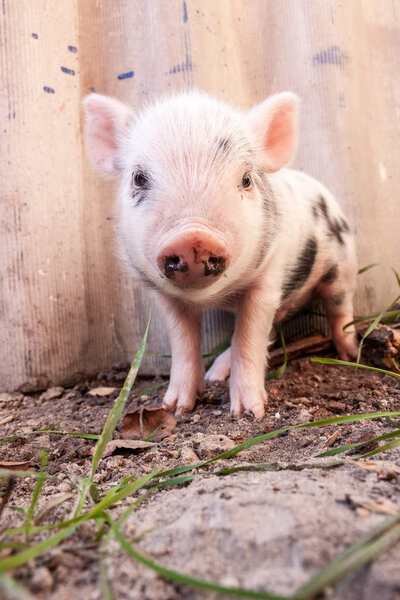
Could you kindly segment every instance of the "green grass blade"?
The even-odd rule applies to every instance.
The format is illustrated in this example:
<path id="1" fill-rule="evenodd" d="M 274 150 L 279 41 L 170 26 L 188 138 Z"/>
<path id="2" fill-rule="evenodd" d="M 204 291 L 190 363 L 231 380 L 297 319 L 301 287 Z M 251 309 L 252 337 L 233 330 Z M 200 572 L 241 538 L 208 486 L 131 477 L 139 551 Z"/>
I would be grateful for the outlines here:
<path id="1" fill-rule="evenodd" d="M 376 318 L 380 313 L 375 314 L 362 316 L 357 317 L 345 325 L 343 329 L 344 331 L 349 327 L 352 325 L 358 324 L 363 322 L 366 321 Z M 393 311 L 388 311 L 384 312 L 383 319 L 388 319 L 392 320 L 398 316 L 400 315 L 400 310 L 395 310 Z"/>
<path id="2" fill-rule="evenodd" d="M 145 333 L 138 351 L 133 361 L 122 389 L 108 416 L 101 435 L 96 445 L 93 457 L 90 475 L 88 476 L 91 482 L 97 469 L 98 464 L 103 454 L 107 444 L 111 439 L 120 417 L 123 411 L 130 392 L 135 381 L 142 360 L 147 339 L 150 322 L 150 316 L 149 318 Z"/>
<path id="3" fill-rule="evenodd" d="M 18 553 L 2 559 L 0 559 L 0 571 L 15 568 L 37 557 L 56 545 L 62 540 L 70 535 L 76 527 L 75 524 L 58 532 L 53 536 L 42 541 Z"/>
<path id="4" fill-rule="evenodd" d="M 285 371 L 287 366 L 288 358 L 285 341 L 284 337 L 282 324 L 280 324 L 279 327 L 280 339 L 283 352 L 283 364 L 276 369 L 270 372 L 266 376 L 266 380 L 276 379 L 280 377 Z"/>
<path id="5" fill-rule="evenodd" d="M 322 453 L 315 456 L 316 458 L 320 458 L 332 456 L 342 453 L 359 446 L 368 444 L 393 438 L 400 437 L 400 430 L 395 431 L 391 432 L 369 439 L 369 440 L 357 442 L 341 446 L 327 451 Z"/>
<path id="6" fill-rule="evenodd" d="M 118 422 L 124 409 L 131 390 L 135 381 L 140 365 L 142 361 L 147 340 L 151 316 L 149 318 L 143 339 L 126 378 L 122 389 L 111 410 L 108 415 L 102 432 L 95 447 L 89 477 L 83 480 L 82 490 L 76 507 L 75 516 L 79 515 L 88 493 L 91 484 L 101 458 L 108 443 L 111 439 Z"/>
<path id="7" fill-rule="evenodd" d="M 25 433 L 22 435 L 33 435 L 40 434 L 44 432 L 48 432 L 55 428 L 56 427 L 62 422 L 58 420 L 58 422 L 45 428 L 38 430 L 30 432 Z M 0 440 L 0 445 L 3 444 L 7 443 L 15 439 L 21 435 L 23 434 L 13 434 L 13 435 L 7 438 Z"/>
<path id="8" fill-rule="evenodd" d="M 369 326 L 364 334 L 361 339 L 358 346 L 358 351 L 356 361 L 357 364 L 361 363 L 360 362 L 362 349 L 364 341 L 369 334 L 373 331 L 382 319 L 385 313 L 385 311 L 380 312 L 377 316 Z"/>
<path id="9" fill-rule="evenodd" d="M 45 505 L 40 511 L 39 510 L 35 519 L 35 524 L 39 524 L 42 519 L 54 508 L 62 504 L 66 501 L 74 497 L 74 493 L 70 492 L 68 493 L 64 493 L 45 504 Z"/>
<path id="10" fill-rule="evenodd" d="M 134 397 L 139 397 L 137 396 L 145 395 L 149 393 L 167 385 L 167 382 L 161 382 L 163 383 L 156 384 L 140 391 L 134 394 Z"/>
<path id="11" fill-rule="evenodd" d="M 99 560 L 99 567 L 100 581 L 102 593 L 102 600 L 113 600 L 112 588 L 109 580 L 106 566 L 102 560 Z"/>
<path id="12" fill-rule="evenodd" d="M 0 590 L 3 590 L 6 596 L 10 600 L 34 600 L 34 597 L 24 588 L 11 577 L 4 573 L 0 572 Z"/>
<path id="13" fill-rule="evenodd" d="M 231 588 L 222 586 L 188 576 L 173 570 L 163 567 L 140 553 L 135 549 L 121 533 L 116 525 L 108 514 L 104 514 L 105 517 L 109 523 L 115 536 L 124 550 L 131 556 L 163 577 L 171 581 L 193 587 L 214 591 L 219 593 L 242 598 L 250 598 L 262 600 L 289 600 L 289 598 L 272 594 L 237 588 Z"/>
<path id="14" fill-rule="evenodd" d="M 140 496 L 138 497 L 118 519 L 115 524 L 119 530 L 123 524 L 142 502 L 147 499 L 150 495 L 152 491 L 148 491 Z M 113 531 L 114 530 L 110 529 L 104 540 L 102 545 L 105 546 L 109 541 L 113 535 Z"/>
<path id="15" fill-rule="evenodd" d="M 202 358 L 211 358 L 215 357 L 221 353 L 229 347 L 231 343 L 231 336 L 230 336 L 224 340 L 215 348 L 211 351 L 207 353 L 202 353 Z"/>
<path id="16" fill-rule="evenodd" d="M 40 454 L 40 458 L 41 464 L 39 475 L 42 475 L 37 478 L 35 487 L 32 496 L 31 502 L 26 515 L 26 536 L 28 537 L 34 514 L 35 509 L 46 477 L 45 471 L 48 463 L 48 458 L 47 453 L 42 451 Z"/>
<path id="17" fill-rule="evenodd" d="M 72 436 L 80 438 L 94 440 L 98 440 L 100 437 L 100 435 L 94 434 L 75 432 L 70 432 L 58 430 L 54 430 L 49 433 L 60 435 L 65 435 Z"/>
<path id="18" fill-rule="evenodd" d="M 371 366 L 367 365 L 350 362 L 337 359 L 325 358 L 310 358 L 311 362 L 321 363 L 322 364 L 341 365 L 348 366 L 370 370 L 388 375 L 395 377 L 400 378 L 400 373 L 398 374 L 392 371 L 386 370 Z"/>
<path id="19" fill-rule="evenodd" d="M 392 269 L 394 273 L 399 287 L 400 287 L 400 276 L 398 272 L 393 268 Z"/>
<path id="20" fill-rule="evenodd" d="M 381 533 L 373 539 L 362 540 L 356 543 L 335 559 L 323 569 L 314 577 L 297 591 L 294 596 L 294 600 L 308 600 L 317 596 L 327 588 L 334 585 L 356 570 L 368 563 L 376 556 L 400 541 L 400 532 L 399 515 L 396 515 L 396 520 L 390 519 L 385 522 L 385 527 L 381 529 Z"/>
<path id="21" fill-rule="evenodd" d="M 18 437 L 18 434 L 14 434 L 10 436 L 1 440 L 0 441 L 0 445 L 7 443 L 11 441 L 12 441 Z"/>
<path id="22" fill-rule="evenodd" d="M 388 450 L 393 449 L 399 446 L 400 446 L 400 440 L 393 440 L 393 441 L 383 444 L 377 448 L 370 451 L 361 455 L 359 458 L 364 458 L 375 455 L 382 452 L 386 452 Z"/>
<path id="23" fill-rule="evenodd" d="M 370 264 L 364 267 L 359 269 L 358 272 L 359 275 L 379 265 L 381 263 L 372 263 L 374 264 Z"/>
<path id="24" fill-rule="evenodd" d="M 104 511 L 117 502 L 126 498 L 145 486 L 146 483 L 151 479 L 156 477 L 160 471 L 160 467 L 150 473 L 121 488 L 110 490 L 103 499 L 84 515 L 86 520 L 98 516 L 100 512 Z"/>
<path id="25" fill-rule="evenodd" d="M 160 428 L 163 424 L 162 423 L 157 427 L 156 427 L 144 441 L 149 442 L 151 441 L 156 433 Z"/>
<path id="26" fill-rule="evenodd" d="M 385 311 L 380 312 L 369 326 L 364 334 L 360 340 L 358 350 L 356 361 L 358 365 L 360 363 L 362 348 L 364 341 L 369 334 L 373 331 L 385 315 L 395 303 L 399 300 L 400 296 L 398 296 L 389 306 Z"/>
<path id="27" fill-rule="evenodd" d="M 58 478 L 55 476 L 35 471 L 13 470 L 11 469 L 0 468 L 0 478 L 7 478 L 7 479 L 11 477 L 16 478 L 27 478 L 40 479 L 43 477 L 50 480 L 55 480 Z"/>

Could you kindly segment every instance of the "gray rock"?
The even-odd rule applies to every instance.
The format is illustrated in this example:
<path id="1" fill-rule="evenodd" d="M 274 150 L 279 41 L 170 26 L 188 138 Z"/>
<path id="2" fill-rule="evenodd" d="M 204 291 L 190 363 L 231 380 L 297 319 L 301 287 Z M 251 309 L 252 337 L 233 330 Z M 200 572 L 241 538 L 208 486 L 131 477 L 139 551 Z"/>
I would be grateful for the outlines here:
<path id="1" fill-rule="evenodd" d="M 193 437 L 193 447 L 199 453 L 200 458 L 205 459 L 210 458 L 226 451 L 232 448 L 236 445 L 235 442 L 226 436 L 221 434 L 216 435 L 214 434 L 210 434 L 196 433 Z"/>
<path id="2" fill-rule="evenodd" d="M 30 588 L 35 592 L 49 592 L 53 585 L 53 578 L 49 570 L 45 567 L 39 567 L 34 569 L 30 583 Z"/>
<path id="3" fill-rule="evenodd" d="M 5 393 L 0 393 L 0 403 L 7 402 L 23 401 L 24 397 L 25 396 L 21 393 L 15 392 L 3 392 Z"/>
<path id="4" fill-rule="evenodd" d="M 184 446 L 181 451 L 180 455 L 180 459 L 185 465 L 199 462 L 199 458 L 198 456 L 190 446 Z"/>
<path id="5" fill-rule="evenodd" d="M 64 391 L 64 387 L 56 386 L 58 387 L 53 387 L 48 389 L 43 393 L 41 395 L 39 399 L 41 401 L 47 401 L 61 397 Z"/>
<path id="6" fill-rule="evenodd" d="M 309 470 L 240 473 L 223 477 L 203 477 L 195 480 L 186 488 L 165 490 L 136 511 L 128 518 L 123 531 L 127 537 L 145 534 L 136 546 L 139 551 L 165 567 L 211 582 L 290 596 L 337 555 L 387 517 L 373 513 L 367 518 L 358 515 L 343 501 L 346 494 L 353 493 L 358 484 L 355 475 L 357 467 L 347 466 L 337 470 L 328 470 L 323 480 Z M 114 541 L 106 562 L 109 574 L 112 578 L 114 595 L 122 600 L 140 597 L 135 595 L 140 589 L 152 590 L 151 600 L 183 598 L 193 600 L 223 600 L 229 597 L 184 586 L 172 587 L 170 583 L 157 581 L 143 566 L 124 560 L 124 554 Z M 371 566 L 355 572 L 334 590 L 329 597 L 338 600 L 393 600 L 400 585 L 400 547 L 397 546 L 377 559 Z M 375 480 L 363 484 L 364 493 L 372 493 L 377 484 Z"/>
<path id="7" fill-rule="evenodd" d="M 44 375 L 39 376 L 30 378 L 19 387 L 18 390 L 19 391 L 26 394 L 46 390 L 49 383 L 48 377 Z"/>

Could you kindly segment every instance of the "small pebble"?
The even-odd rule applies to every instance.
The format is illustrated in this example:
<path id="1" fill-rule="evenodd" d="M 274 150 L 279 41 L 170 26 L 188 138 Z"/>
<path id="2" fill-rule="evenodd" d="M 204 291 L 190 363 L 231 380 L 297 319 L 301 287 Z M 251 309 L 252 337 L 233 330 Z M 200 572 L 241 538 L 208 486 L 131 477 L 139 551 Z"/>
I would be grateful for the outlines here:
<path id="1" fill-rule="evenodd" d="M 340 435 L 340 430 L 336 430 L 327 440 L 326 444 L 329 448 L 330 447 L 333 445 Z"/>
<path id="2" fill-rule="evenodd" d="M 0 421 L 0 426 L 12 422 L 14 420 L 14 416 L 12 415 L 10 415 L 4 418 Z"/>
<path id="3" fill-rule="evenodd" d="M 43 393 L 41 395 L 39 399 L 41 401 L 47 401 L 61 397 L 64 391 L 64 387 L 57 386 L 55 387 L 50 388 Z"/>
<path id="4" fill-rule="evenodd" d="M 181 459 L 183 463 L 188 464 L 195 463 L 199 461 L 199 457 L 198 456 L 194 451 L 193 449 L 188 446 L 186 446 L 182 448 L 180 455 L 180 459 Z"/>
<path id="5" fill-rule="evenodd" d="M 53 578 L 49 570 L 45 567 L 37 567 L 33 572 L 32 577 L 30 581 L 30 588 L 35 592 L 49 592 L 53 585 Z"/>
<path id="6" fill-rule="evenodd" d="M 194 423 L 198 423 L 201 419 L 200 415 L 199 414 L 195 414 L 194 416 L 193 414 L 192 421 Z"/>

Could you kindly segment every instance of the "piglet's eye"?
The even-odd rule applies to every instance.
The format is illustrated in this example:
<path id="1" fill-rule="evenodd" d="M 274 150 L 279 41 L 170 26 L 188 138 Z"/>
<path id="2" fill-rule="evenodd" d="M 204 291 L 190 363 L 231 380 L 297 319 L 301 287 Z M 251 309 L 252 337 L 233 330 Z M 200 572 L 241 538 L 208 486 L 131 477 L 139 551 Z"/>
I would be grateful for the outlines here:
<path id="1" fill-rule="evenodd" d="M 245 173 L 242 178 L 241 183 L 241 187 L 243 188 L 247 188 L 251 187 L 252 183 L 252 181 L 251 177 L 249 173 Z"/>
<path id="2" fill-rule="evenodd" d="M 134 172 L 132 178 L 133 183 L 136 187 L 141 188 L 145 187 L 147 185 L 148 181 L 148 180 L 144 172 L 140 170 Z"/>

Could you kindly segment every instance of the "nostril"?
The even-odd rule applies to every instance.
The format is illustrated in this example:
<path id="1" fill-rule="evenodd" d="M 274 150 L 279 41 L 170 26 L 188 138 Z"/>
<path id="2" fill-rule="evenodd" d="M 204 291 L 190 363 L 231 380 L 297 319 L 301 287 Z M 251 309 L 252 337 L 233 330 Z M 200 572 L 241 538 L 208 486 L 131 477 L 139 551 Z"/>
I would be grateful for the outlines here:
<path id="1" fill-rule="evenodd" d="M 210 275 L 217 276 L 225 270 L 226 262 L 226 258 L 219 256 L 210 256 L 207 260 L 203 261 L 204 265 L 204 273 L 206 277 Z"/>
<path id="2" fill-rule="evenodd" d="M 184 272 L 188 271 L 188 264 L 184 261 L 177 255 L 173 255 L 165 257 L 164 264 L 164 270 L 166 277 L 171 278 L 175 272 Z"/>

